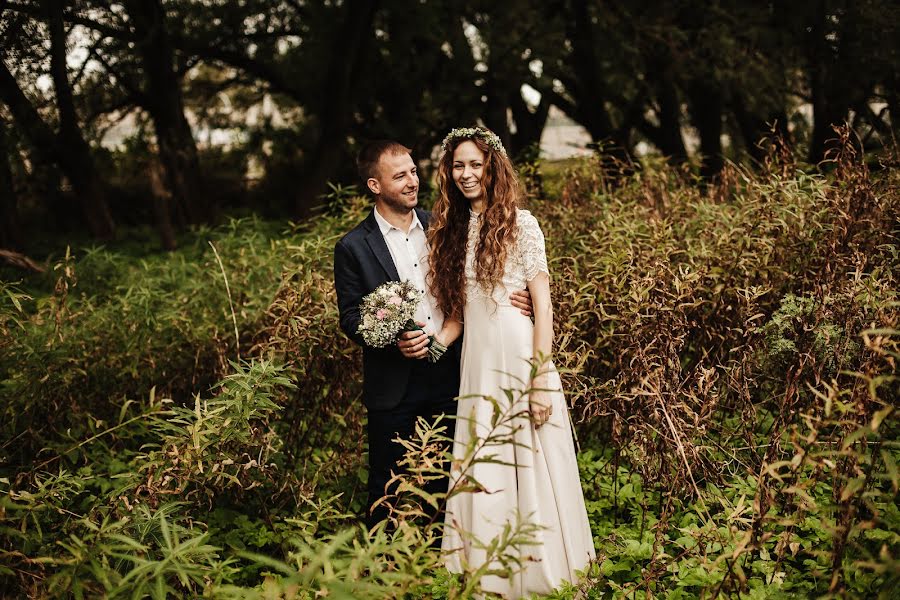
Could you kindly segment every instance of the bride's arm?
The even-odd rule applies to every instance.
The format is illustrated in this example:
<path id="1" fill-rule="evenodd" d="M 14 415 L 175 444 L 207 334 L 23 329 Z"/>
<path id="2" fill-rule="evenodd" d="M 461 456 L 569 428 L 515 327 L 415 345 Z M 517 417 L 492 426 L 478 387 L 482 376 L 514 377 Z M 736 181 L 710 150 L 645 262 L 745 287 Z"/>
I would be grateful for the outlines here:
<path id="1" fill-rule="evenodd" d="M 549 277 L 546 272 L 540 271 L 527 285 L 533 301 L 534 316 L 533 354 L 536 360 L 540 357 L 544 360 L 539 366 L 536 376 L 531 380 L 529 399 L 530 410 L 534 424 L 537 428 L 549 420 L 552 410 L 552 403 L 548 392 L 549 384 L 549 373 L 553 368 L 551 357 L 553 341 L 553 314 L 549 283 Z"/>
<path id="2" fill-rule="evenodd" d="M 533 382 L 536 387 L 545 387 L 547 382 L 547 374 L 551 369 L 551 359 L 553 340 L 553 311 L 550 293 L 549 276 L 541 270 L 527 285 L 533 302 L 534 318 L 533 354 L 535 358 L 543 356 L 545 360 Z"/>
<path id="3" fill-rule="evenodd" d="M 446 347 L 448 347 L 459 338 L 462 332 L 463 326 L 461 322 L 455 319 L 447 318 L 444 322 L 441 331 L 436 334 L 435 339 L 440 343 Z"/>

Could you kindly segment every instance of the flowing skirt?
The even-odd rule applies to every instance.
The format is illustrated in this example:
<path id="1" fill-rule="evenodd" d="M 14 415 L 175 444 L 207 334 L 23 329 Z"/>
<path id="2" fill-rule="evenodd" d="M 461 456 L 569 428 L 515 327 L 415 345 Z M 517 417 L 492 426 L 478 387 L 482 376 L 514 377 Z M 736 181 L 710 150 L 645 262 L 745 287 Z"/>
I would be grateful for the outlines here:
<path id="1" fill-rule="evenodd" d="M 448 502 L 442 546 L 450 572 L 471 573 L 486 565 L 491 569 L 501 568 L 500 553 L 514 560 L 512 578 L 489 574 L 481 580 L 483 589 L 512 599 L 535 593 L 549 593 L 564 581 L 576 581 L 576 570 L 582 570 L 595 555 L 576 459 L 572 428 L 558 373 L 552 372 L 550 383 L 553 411 L 549 421 L 536 430 L 528 418 L 528 397 L 520 393 L 529 387 L 533 349 L 533 323 L 510 304 L 495 304 L 490 298 L 473 298 L 467 300 L 460 386 L 450 486 L 475 485 L 475 489 L 451 496 Z M 517 529 L 531 530 L 528 543 L 513 543 L 504 548 L 490 548 L 491 544 L 506 539 Z"/>

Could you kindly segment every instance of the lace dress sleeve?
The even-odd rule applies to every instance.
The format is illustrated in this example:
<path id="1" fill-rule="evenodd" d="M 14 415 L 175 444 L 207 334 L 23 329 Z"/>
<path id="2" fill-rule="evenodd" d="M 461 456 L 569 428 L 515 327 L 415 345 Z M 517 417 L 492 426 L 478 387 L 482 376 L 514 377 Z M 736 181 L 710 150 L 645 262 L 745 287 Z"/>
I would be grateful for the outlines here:
<path id="1" fill-rule="evenodd" d="M 536 218 L 528 211 L 522 209 L 518 214 L 518 243 L 524 277 L 526 282 L 533 280 L 540 272 L 549 273 L 545 248 L 545 239 Z"/>

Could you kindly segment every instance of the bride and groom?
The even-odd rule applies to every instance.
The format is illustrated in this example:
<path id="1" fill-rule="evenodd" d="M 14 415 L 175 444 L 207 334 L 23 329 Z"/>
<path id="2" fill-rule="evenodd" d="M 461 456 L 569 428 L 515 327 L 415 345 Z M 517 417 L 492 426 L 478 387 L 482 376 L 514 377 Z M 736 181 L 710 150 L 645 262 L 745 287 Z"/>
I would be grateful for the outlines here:
<path id="1" fill-rule="evenodd" d="M 417 207 L 418 174 L 409 149 L 393 141 L 372 142 L 361 150 L 356 166 L 376 202 L 371 214 L 335 245 L 334 272 L 342 330 L 363 348 L 363 400 L 368 412 L 369 472 L 368 488 L 370 508 L 382 496 L 405 451 L 394 439 L 412 436 L 418 417 L 456 416 L 450 479 L 428 482 L 426 492 L 445 492 L 463 478 L 479 483 L 449 497 L 445 509 L 442 548 L 448 570 L 459 573 L 497 561 L 483 547 L 518 525 L 531 525 L 532 537 L 514 551 L 522 565 L 511 578 L 489 575 L 482 579 L 482 589 L 510 597 L 550 592 L 564 581 L 573 581 L 595 555 L 578 473 L 571 425 L 557 370 L 547 360 L 535 370 L 532 359 L 552 354 L 553 317 L 543 233 L 531 213 L 517 208 L 519 191 L 515 171 L 499 138 L 484 127 L 453 129 L 443 142 L 438 171 L 438 198 L 431 214 Z M 359 333 L 361 299 L 387 281 L 411 281 L 424 295 L 414 318 L 425 331 L 404 333 L 393 348 L 367 347 Z M 436 362 L 425 360 L 431 335 L 449 350 Z M 498 425 L 506 435 L 486 448 L 478 445 L 497 431 L 497 407 L 510 417 Z M 367 514 L 370 527 L 388 516 L 383 502 Z M 526 394 L 505 394 L 509 389 L 532 390 Z"/>

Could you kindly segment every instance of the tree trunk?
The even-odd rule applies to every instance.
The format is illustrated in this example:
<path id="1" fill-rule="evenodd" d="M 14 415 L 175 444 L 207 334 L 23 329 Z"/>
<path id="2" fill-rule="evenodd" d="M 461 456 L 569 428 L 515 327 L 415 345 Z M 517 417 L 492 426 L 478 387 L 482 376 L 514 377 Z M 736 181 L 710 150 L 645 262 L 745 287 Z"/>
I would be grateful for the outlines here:
<path id="1" fill-rule="evenodd" d="M 747 154 L 757 162 L 761 162 L 765 157 L 765 152 L 759 143 L 767 134 L 767 128 L 764 120 L 748 108 L 746 100 L 741 92 L 737 91 L 732 94 L 731 107 L 741 134 Z"/>
<path id="2" fill-rule="evenodd" d="M 513 94 L 510 104 L 514 121 L 516 126 L 516 133 L 512 136 L 510 148 L 511 156 L 517 156 L 530 147 L 540 143 L 549 113 L 550 101 L 542 95 L 541 100 L 533 112 L 529 107 L 522 96 L 520 90 L 516 90 Z"/>
<path id="3" fill-rule="evenodd" d="M 687 161 L 688 156 L 682 133 L 681 122 L 681 107 L 675 87 L 671 81 L 667 81 L 660 90 L 658 99 L 660 106 L 659 120 L 660 124 L 659 144 L 662 152 L 668 159 L 671 164 L 681 164 Z"/>
<path id="4" fill-rule="evenodd" d="M 160 159 L 165 171 L 165 180 L 179 219 L 195 224 L 210 220 L 214 215 L 203 188 L 197 148 L 192 132 L 184 113 L 184 105 L 180 79 L 175 70 L 173 45 L 166 27 L 165 12 L 160 0 L 131 0 L 125 4 L 138 39 L 137 48 L 140 55 L 146 80 L 146 91 L 143 104 L 152 117 L 159 150 Z"/>
<path id="5" fill-rule="evenodd" d="M 509 88 L 501 82 L 489 71 L 486 78 L 485 93 L 487 101 L 484 107 L 484 124 L 497 135 L 506 149 L 511 147 L 511 135 L 507 111 L 508 107 Z"/>
<path id="6" fill-rule="evenodd" d="M 808 161 L 814 165 L 819 163 L 826 157 L 828 141 L 835 137 L 833 126 L 842 123 L 846 112 L 836 105 L 831 93 L 831 66 L 834 61 L 829 45 L 828 36 L 832 33 L 829 28 L 826 2 L 820 0 L 809 33 L 810 38 L 809 49 L 809 81 L 813 114 L 813 129 L 810 142 Z"/>
<path id="7" fill-rule="evenodd" d="M 158 161 L 154 160 L 150 163 L 149 171 L 150 185 L 153 198 L 153 212 L 161 243 L 164 249 L 171 251 L 177 248 L 177 244 L 171 214 L 170 206 L 172 201 L 171 195 L 163 183 L 165 176 L 164 169 Z"/>
<path id="8" fill-rule="evenodd" d="M 896 145 L 900 144 L 900 85 L 892 82 L 889 86 L 886 101 L 888 109 L 888 113 L 893 137 L 892 144 Z"/>
<path id="9" fill-rule="evenodd" d="M 23 241 L 20 226 L 16 191 L 15 191 L 10 164 L 10 155 L 12 150 L 8 137 L 7 126 L 0 116 L 0 247 L 8 249 L 22 249 Z"/>
<path id="10" fill-rule="evenodd" d="M 307 218 L 327 188 L 327 184 L 337 171 L 351 122 L 354 86 L 361 62 L 361 54 L 371 34 L 372 25 L 378 4 L 377 0 L 361 0 L 344 3 L 345 18 L 332 51 L 327 85 L 321 91 L 322 102 L 319 117 L 319 139 L 308 158 L 308 162 L 298 186 L 295 204 L 295 212 L 298 219 Z"/>
<path id="11" fill-rule="evenodd" d="M 723 100 L 720 92 L 713 82 L 712 86 L 705 81 L 695 81 L 689 86 L 690 110 L 692 121 L 699 134 L 701 159 L 700 174 L 704 179 L 710 179 L 718 175 L 724 166 L 724 161 L 721 142 L 721 137 L 723 130 Z"/>
<path id="12" fill-rule="evenodd" d="M 579 119 L 588 130 L 594 140 L 599 142 L 613 137 L 614 127 L 605 106 L 598 61 L 595 52 L 594 38 L 588 6 L 586 0 L 574 0 L 572 4 L 574 13 L 573 18 L 574 23 L 573 50 L 576 66 L 579 70 L 577 78 L 579 83 L 578 97 L 576 100 Z"/>
<path id="13" fill-rule="evenodd" d="M 509 123 L 508 112 L 511 95 L 521 84 L 517 82 L 509 82 L 504 68 L 503 61 L 505 57 L 500 54 L 500 44 L 490 36 L 495 32 L 492 26 L 487 35 L 487 71 L 485 75 L 484 94 L 486 98 L 486 103 L 483 108 L 484 124 L 491 130 L 498 135 L 505 148 L 509 149 L 511 145 L 511 133 Z"/>
<path id="14" fill-rule="evenodd" d="M 647 76 L 655 92 L 659 109 L 657 113 L 659 125 L 651 139 L 671 164 L 681 164 L 687 161 L 688 156 L 682 133 L 681 110 L 681 103 L 675 82 L 671 60 L 667 53 L 660 52 L 648 61 Z"/>
<path id="15" fill-rule="evenodd" d="M 54 87 L 60 122 L 58 161 L 71 183 L 80 203 L 89 228 L 94 236 L 105 239 L 113 237 L 115 228 L 108 205 L 106 189 L 93 160 L 90 147 L 82 135 L 74 105 L 72 93 L 68 78 L 66 62 L 66 34 L 63 19 L 63 0 L 47 0 L 51 60 L 50 69 Z"/>
<path id="16" fill-rule="evenodd" d="M 31 148 L 40 163 L 58 165 L 76 188 L 83 215 L 92 234 L 100 239 L 112 237 L 114 230 L 102 187 L 92 183 L 90 173 L 94 172 L 89 153 L 87 162 L 83 160 L 83 149 L 67 147 L 65 143 L 43 120 L 19 87 L 12 73 L 7 68 L 0 52 L 0 97 L 9 109 L 19 129 L 26 137 Z M 88 171 L 79 171 L 82 167 Z"/>

